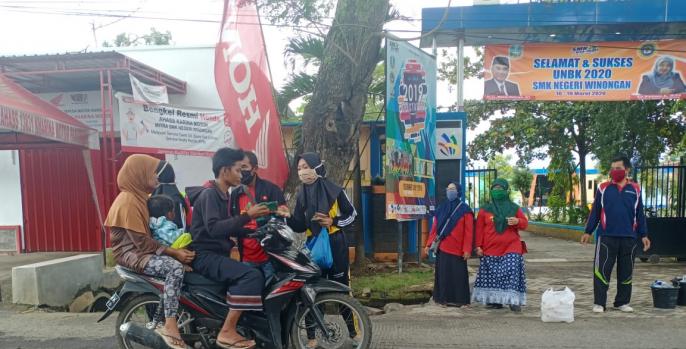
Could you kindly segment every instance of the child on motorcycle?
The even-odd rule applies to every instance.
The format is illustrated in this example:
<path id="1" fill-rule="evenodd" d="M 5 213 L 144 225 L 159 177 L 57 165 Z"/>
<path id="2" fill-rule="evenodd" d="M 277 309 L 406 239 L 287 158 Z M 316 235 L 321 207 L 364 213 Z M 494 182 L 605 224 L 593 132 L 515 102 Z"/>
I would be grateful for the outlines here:
<path id="1" fill-rule="evenodd" d="M 169 347 L 176 349 L 183 349 L 187 347 L 180 337 L 177 321 L 179 298 L 184 275 L 183 264 L 189 264 L 195 257 L 195 253 L 186 249 L 172 249 L 161 244 L 152 237 L 148 221 L 150 216 L 146 203 L 148 196 L 159 183 L 158 177 L 163 167 L 168 166 L 165 162 L 147 155 L 136 154 L 127 158 L 118 174 L 117 181 L 120 192 L 110 208 L 105 225 L 111 229 L 111 240 L 113 256 L 118 264 L 142 274 L 164 278 L 164 306 L 165 326 L 155 329 Z"/>
<path id="2" fill-rule="evenodd" d="M 192 241 L 191 235 L 184 232 L 184 229 L 178 227 L 175 222 L 175 218 L 174 201 L 166 195 L 153 195 L 148 200 L 147 204 L 150 215 L 150 223 L 149 223 L 153 238 L 162 244 L 173 249 L 178 249 L 187 247 Z M 184 265 L 185 271 L 192 271 L 189 265 Z"/>
<path id="3" fill-rule="evenodd" d="M 154 239 L 165 245 L 176 249 L 188 246 L 191 242 L 191 237 L 189 233 L 184 233 L 184 229 L 178 227 L 174 222 L 175 218 L 174 203 L 172 199 L 165 195 L 154 195 L 149 198 L 147 205 L 150 213 L 150 226 L 152 233 Z"/>

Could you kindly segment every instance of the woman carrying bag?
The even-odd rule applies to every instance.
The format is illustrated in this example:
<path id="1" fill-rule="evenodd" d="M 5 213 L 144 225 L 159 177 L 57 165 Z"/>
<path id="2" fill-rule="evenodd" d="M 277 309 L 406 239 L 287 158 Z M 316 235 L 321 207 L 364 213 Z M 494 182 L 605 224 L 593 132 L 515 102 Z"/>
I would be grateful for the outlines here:
<path id="1" fill-rule="evenodd" d="M 467 267 L 467 260 L 471 257 L 474 229 L 474 215 L 468 204 L 460 200 L 461 194 L 461 186 L 456 182 L 451 182 L 446 189 L 447 200 L 438 206 L 433 222 L 432 229 L 425 248 L 426 253 L 432 252 L 436 254 L 434 287 L 432 296 L 435 303 L 444 306 L 453 306 L 460 307 L 470 304 L 469 275 Z"/>
<path id="2" fill-rule="evenodd" d="M 319 239 L 319 234 L 328 234 L 332 263 L 329 268 L 322 267 L 322 276 L 330 280 L 349 285 L 349 268 L 348 245 L 343 229 L 353 223 L 357 214 L 343 188 L 326 179 L 326 170 L 318 154 L 309 152 L 301 154 L 298 159 L 298 174 L 302 185 L 297 193 L 295 209 L 292 215 L 288 220 L 288 224 L 294 231 L 306 233 L 308 243 L 315 239 Z M 346 321 L 351 338 L 355 338 L 357 334 L 350 314 L 342 314 Z M 309 342 L 307 346 L 313 348 L 317 345 L 313 330 L 308 332 Z"/>

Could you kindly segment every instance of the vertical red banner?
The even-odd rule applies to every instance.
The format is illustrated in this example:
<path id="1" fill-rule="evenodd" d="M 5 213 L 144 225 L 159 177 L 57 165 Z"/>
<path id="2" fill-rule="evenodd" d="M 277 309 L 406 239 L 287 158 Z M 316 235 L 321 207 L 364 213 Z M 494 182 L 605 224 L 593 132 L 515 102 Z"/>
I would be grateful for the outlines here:
<path id="1" fill-rule="evenodd" d="M 254 1 L 238 0 L 225 0 L 221 31 L 215 54 L 215 82 L 222 103 L 226 113 L 225 122 L 233 131 L 236 146 L 246 150 L 254 151 L 258 158 L 260 170 L 259 175 L 282 187 L 288 176 L 288 167 L 282 137 L 279 117 L 273 94 L 266 51 L 256 5 Z"/>

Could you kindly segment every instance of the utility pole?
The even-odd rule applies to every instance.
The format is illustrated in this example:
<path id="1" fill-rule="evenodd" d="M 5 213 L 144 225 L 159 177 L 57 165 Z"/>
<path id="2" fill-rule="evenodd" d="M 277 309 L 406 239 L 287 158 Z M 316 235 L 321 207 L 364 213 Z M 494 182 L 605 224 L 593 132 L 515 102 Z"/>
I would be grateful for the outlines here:
<path id="1" fill-rule="evenodd" d="M 96 34 L 96 29 L 94 21 L 92 22 L 91 23 L 91 28 L 93 36 L 95 48 L 99 47 Z"/>

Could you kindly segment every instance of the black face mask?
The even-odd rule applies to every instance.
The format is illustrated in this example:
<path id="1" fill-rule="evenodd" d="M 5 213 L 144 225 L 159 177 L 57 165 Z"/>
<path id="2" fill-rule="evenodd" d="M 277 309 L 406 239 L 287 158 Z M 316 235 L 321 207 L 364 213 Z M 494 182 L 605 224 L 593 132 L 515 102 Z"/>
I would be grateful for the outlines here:
<path id="1" fill-rule="evenodd" d="M 242 170 L 241 173 L 242 178 L 241 179 L 241 183 L 245 185 L 247 185 L 251 184 L 254 178 L 254 174 L 252 170 L 248 171 L 246 170 Z"/>

